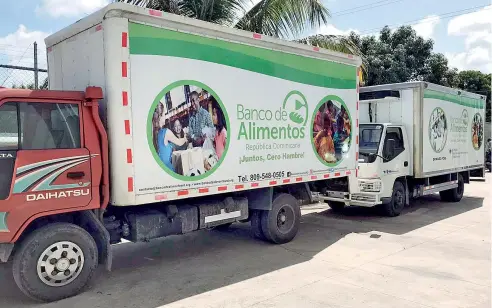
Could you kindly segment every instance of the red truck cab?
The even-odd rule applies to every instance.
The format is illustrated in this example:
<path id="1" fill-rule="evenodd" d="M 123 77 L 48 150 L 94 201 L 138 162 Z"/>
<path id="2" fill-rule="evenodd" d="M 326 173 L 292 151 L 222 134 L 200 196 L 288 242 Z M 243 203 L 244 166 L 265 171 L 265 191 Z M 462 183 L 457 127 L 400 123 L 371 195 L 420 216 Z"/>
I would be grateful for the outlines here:
<path id="1" fill-rule="evenodd" d="M 101 209 L 107 205 L 109 197 L 108 174 L 107 136 L 98 114 L 98 102 L 102 97 L 102 88 L 90 87 L 84 92 L 66 91 L 38 91 L 0 88 L 0 261 L 5 262 L 10 258 L 15 243 L 27 238 L 38 228 L 48 224 L 47 220 L 52 220 L 58 217 L 60 222 L 76 218 L 64 217 L 64 213 L 85 213 L 97 218 L 102 218 Z M 64 273 L 73 275 L 70 265 Z M 98 220 L 89 218 L 88 227 Z M 15 250 L 22 250 L 22 244 L 15 246 Z"/>

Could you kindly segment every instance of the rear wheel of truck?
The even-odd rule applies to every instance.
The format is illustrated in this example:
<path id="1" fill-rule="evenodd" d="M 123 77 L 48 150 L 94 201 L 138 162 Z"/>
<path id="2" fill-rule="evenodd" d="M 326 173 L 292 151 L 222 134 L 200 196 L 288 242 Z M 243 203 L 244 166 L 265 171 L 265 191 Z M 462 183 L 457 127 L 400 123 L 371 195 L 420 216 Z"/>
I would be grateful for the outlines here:
<path id="1" fill-rule="evenodd" d="M 261 219 L 262 213 L 265 211 L 259 210 L 252 210 L 250 214 L 251 226 L 253 233 L 254 237 L 261 240 L 265 240 L 266 239 L 261 226 Z"/>
<path id="2" fill-rule="evenodd" d="M 442 191 L 440 193 L 441 200 L 445 202 L 457 202 L 461 201 L 462 198 L 464 193 L 464 180 L 462 175 L 458 173 L 458 187 L 455 188 L 450 190 Z"/>
<path id="3" fill-rule="evenodd" d="M 16 284 L 23 293 L 32 298 L 39 301 L 50 302 L 59 300 L 76 295 L 88 284 L 98 264 L 98 251 L 95 241 L 89 233 L 78 226 L 67 223 L 55 223 L 41 228 L 28 235 L 22 242 L 13 259 L 13 274 Z"/>
<path id="4" fill-rule="evenodd" d="M 264 211 L 261 216 L 261 228 L 266 239 L 271 242 L 278 244 L 286 243 L 292 240 L 296 235 L 299 229 L 301 214 L 299 205 L 296 198 L 289 194 L 282 193 L 275 196 L 275 197 L 272 203 L 272 209 L 269 211 Z"/>
<path id="5" fill-rule="evenodd" d="M 380 209 L 384 215 L 390 217 L 394 217 L 400 215 L 405 205 L 405 188 L 401 181 L 395 181 L 393 189 L 392 197 L 389 203 L 381 205 Z"/>
<path id="6" fill-rule="evenodd" d="M 328 201 L 328 206 L 335 212 L 339 212 L 343 211 L 345 207 L 345 203 L 341 202 L 332 201 Z"/>

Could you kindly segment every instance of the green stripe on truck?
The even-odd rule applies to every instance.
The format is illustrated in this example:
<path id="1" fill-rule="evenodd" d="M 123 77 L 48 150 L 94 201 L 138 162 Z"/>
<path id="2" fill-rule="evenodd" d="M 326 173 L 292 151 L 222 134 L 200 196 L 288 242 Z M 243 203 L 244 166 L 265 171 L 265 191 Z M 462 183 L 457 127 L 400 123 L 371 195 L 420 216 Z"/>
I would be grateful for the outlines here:
<path id="1" fill-rule="evenodd" d="M 214 39 L 138 24 L 129 23 L 130 53 L 134 55 L 154 55 L 171 56 L 205 61 L 234 67 L 282 79 L 316 86 L 343 89 L 356 89 L 356 67 L 331 61 L 312 58 L 235 43 Z"/>
<path id="2" fill-rule="evenodd" d="M 424 90 L 424 98 L 438 99 L 450 102 L 464 106 L 480 109 L 484 109 L 484 100 L 476 99 L 458 95 L 446 93 L 441 92 L 432 90 Z"/>

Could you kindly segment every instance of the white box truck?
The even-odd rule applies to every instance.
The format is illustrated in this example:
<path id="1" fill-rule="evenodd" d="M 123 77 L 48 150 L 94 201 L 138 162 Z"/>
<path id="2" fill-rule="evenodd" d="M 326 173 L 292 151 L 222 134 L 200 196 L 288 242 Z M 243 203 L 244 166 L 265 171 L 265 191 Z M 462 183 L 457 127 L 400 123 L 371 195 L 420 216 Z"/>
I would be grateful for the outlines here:
<path id="1" fill-rule="evenodd" d="M 464 190 L 464 184 L 470 182 L 470 172 L 476 171 L 484 176 L 484 147 L 485 97 L 476 94 L 423 82 L 409 82 L 405 83 L 365 87 L 360 89 L 359 163 L 357 180 L 360 191 L 356 193 L 350 193 L 336 180 L 322 197 L 335 209 L 341 209 L 346 205 L 372 206 L 379 205 L 386 215 L 393 216 L 399 215 L 410 199 L 439 192 L 442 200 L 456 202 L 461 200 Z"/>
<path id="2" fill-rule="evenodd" d="M 121 4 L 111 5 L 46 38 L 50 91 L 0 89 L 0 261 L 5 262 L 11 260 L 15 282 L 24 293 L 38 300 L 51 301 L 74 295 L 82 290 L 99 264 L 111 266 L 111 245 L 125 239 L 135 242 L 231 224 L 238 221 L 250 221 L 256 237 L 275 243 L 284 243 L 293 240 L 300 226 L 300 202 L 309 202 L 311 195 L 308 183 L 317 183 L 316 187 L 325 188 L 325 179 L 349 177 L 354 184 L 357 165 L 357 72 L 361 62 L 359 58 L 147 9 Z M 335 132 L 333 128 L 336 121 L 344 124 Z"/>

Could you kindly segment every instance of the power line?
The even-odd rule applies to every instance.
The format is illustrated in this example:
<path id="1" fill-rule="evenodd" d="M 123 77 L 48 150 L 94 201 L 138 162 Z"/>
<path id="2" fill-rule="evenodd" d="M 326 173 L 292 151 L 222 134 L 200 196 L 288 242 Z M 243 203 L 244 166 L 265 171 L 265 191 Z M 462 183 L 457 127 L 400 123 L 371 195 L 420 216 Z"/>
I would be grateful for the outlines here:
<path id="1" fill-rule="evenodd" d="M 382 1 L 378 1 L 364 5 L 340 11 L 334 12 L 332 15 L 333 18 L 347 15 L 354 14 L 359 12 L 376 8 L 404 1 L 405 0 L 380 0 Z"/>
<path id="2" fill-rule="evenodd" d="M 395 1 L 393 0 L 382 0 L 378 1 L 354 7 L 338 11 L 336 11 L 332 14 L 336 15 L 350 11 L 352 11 L 360 8 L 364 8 L 372 5 L 381 3 L 391 1 Z"/>
<path id="3" fill-rule="evenodd" d="M 482 5 L 483 6 L 477 6 L 460 10 L 449 12 L 432 16 L 435 18 L 439 17 L 439 19 L 446 19 L 458 16 L 464 15 L 475 12 L 477 12 L 473 10 L 480 9 L 488 10 L 491 8 L 486 8 Z M 403 23 L 398 24 L 386 25 L 386 26 L 369 29 L 358 33 L 362 35 L 367 34 L 371 34 L 376 33 L 382 29 L 387 26 L 391 28 L 393 27 L 397 27 L 407 25 L 413 25 L 417 24 L 422 21 L 423 21 L 429 18 L 428 17 L 424 17 L 424 18 L 413 20 L 407 21 Z"/>

